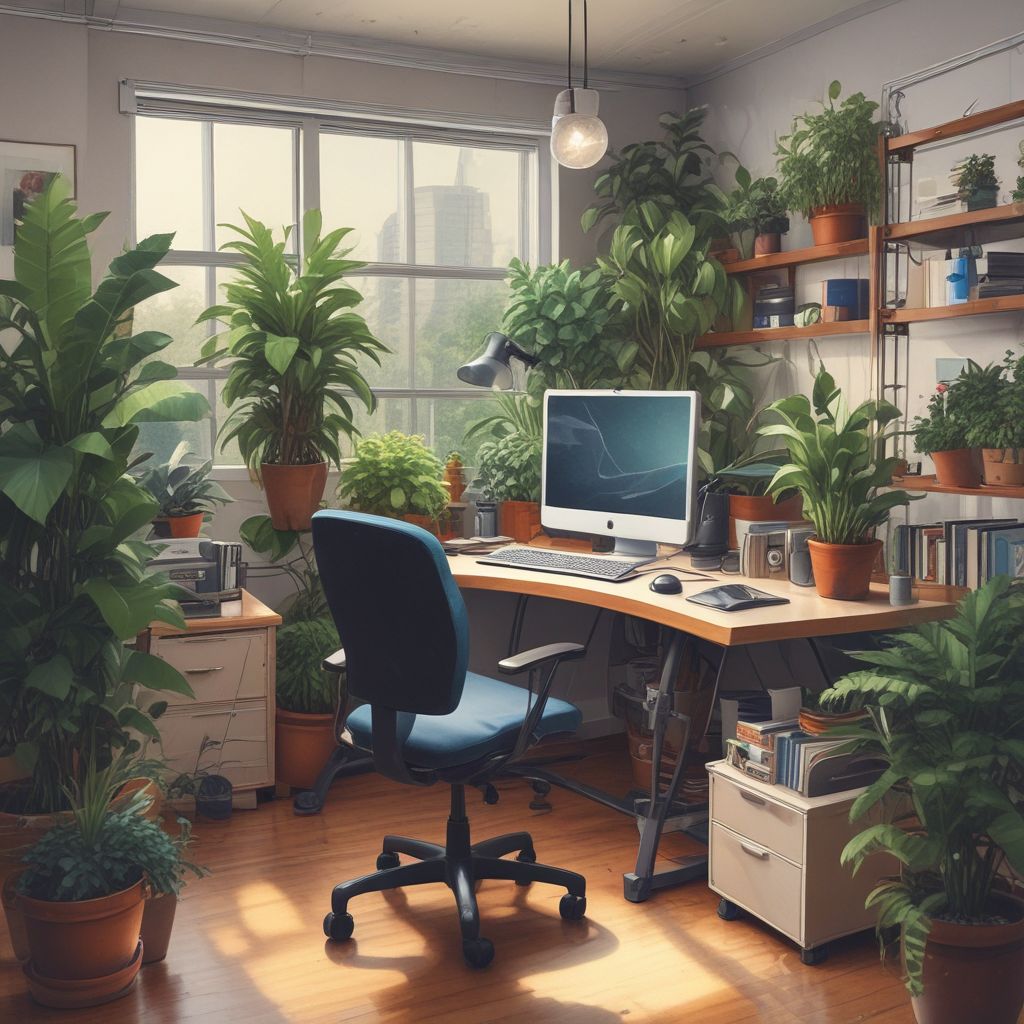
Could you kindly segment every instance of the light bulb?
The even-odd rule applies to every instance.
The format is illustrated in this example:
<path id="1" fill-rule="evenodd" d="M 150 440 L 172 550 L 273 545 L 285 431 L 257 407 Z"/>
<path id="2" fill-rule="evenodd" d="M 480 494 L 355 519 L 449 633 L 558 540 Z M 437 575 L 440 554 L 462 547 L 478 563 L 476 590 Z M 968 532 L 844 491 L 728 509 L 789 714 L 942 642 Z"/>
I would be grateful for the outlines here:
<path id="1" fill-rule="evenodd" d="M 552 155 L 560 165 L 572 169 L 584 169 L 594 166 L 606 153 L 609 141 L 606 127 L 598 116 L 598 92 L 590 89 L 567 89 L 559 94 L 555 103 L 550 147 Z"/>

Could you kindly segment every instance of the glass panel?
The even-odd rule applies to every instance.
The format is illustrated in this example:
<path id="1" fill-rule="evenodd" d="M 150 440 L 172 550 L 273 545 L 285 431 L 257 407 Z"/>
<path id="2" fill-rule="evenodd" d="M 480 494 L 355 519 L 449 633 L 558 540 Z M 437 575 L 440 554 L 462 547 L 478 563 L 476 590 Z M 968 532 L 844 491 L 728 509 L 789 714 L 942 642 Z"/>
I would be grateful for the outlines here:
<path id="1" fill-rule="evenodd" d="M 240 209 L 271 227 L 279 239 L 282 226 L 294 224 L 296 187 L 293 155 L 294 129 L 268 126 L 215 123 L 213 128 L 214 176 L 214 207 L 217 247 L 235 237 L 234 232 L 219 226 L 223 222 L 241 224 Z M 294 241 L 288 248 L 294 252 Z"/>
<path id="2" fill-rule="evenodd" d="M 137 333 L 146 330 L 160 331 L 170 335 L 175 340 L 153 358 L 181 367 L 191 367 L 199 357 L 201 345 L 209 335 L 209 324 L 195 325 L 196 318 L 208 305 L 206 290 L 207 270 L 201 267 L 163 265 L 159 268 L 160 272 L 178 283 L 178 287 L 156 295 L 135 308 L 133 332 Z"/>
<path id="3" fill-rule="evenodd" d="M 404 397 L 384 397 L 379 399 L 374 413 L 368 413 L 361 403 L 354 403 L 356 425 L 362 436 L 378 433 L 385 433 L 396 430 L 406 433 L 411 431 L 413 399 Z M 353 442 L 343 441 L 343 449 L 349 456 L 353 449 Z M 357 445 L 360 434 L 356 438 Z"/>
<path id="4" fill-rule="evenodd" d="M 453 450 L 460 452 L 465 466 L 474 467 L 478 447 L 490 436 L 485 434 L 476 435 L 469 442 L 465 438 L 466 429 L 495 412 L 495 405 L 492 395 L 482 391 L 482 397 L 469 399 L 439 398 L 423 398 L 416 401 L 417 430 L 442 460 Z"/>
<path id="5" fill-rule="evenodd" d="M 413 145 L 415 196 L 416 263 L 452 266 L 505 266 L 520 250 L 520 229 L 519 152 L 510 150 L 495 150 L 416 141 Z"/>
<path id="6" fill-rule="evenodd" d="M 508 292 L 504 281 L 420 280 L 415 283 L 416 312 L 415 331 L 416 359 L 416 388 L 445 390 L 464 386 L 456 376 L 456 369 L 483 351 L 483 339 L 488 332 L 499 328 Z"/>
<path id="7" fill-rule="evenodd" d="M 136 162 L 136 237 L 140 240 L 154 233 L 175 232 L 174 249 L 203 250 L 203 214 L 202 127 L 201 122 L 139 116 L 135 118 Z"/>
<path id="8" fill-rule="evenodd" d="M 378 277 L 353 277 L 347 280 L 365 299 L 355 310 L 365 318 L 371 330 L 392 351 L 382 356 L 379 368 L 370 360 L 364 360 L 361 369 L 372 387 L 405 388 L 410 387 L 409 333 L 409 316 L 408 301 L 410 282 L 406 279 Z"/>
<path id="9" fill-rule="evenodd" d="M 320 138 L 320 194 L 325 228 L 350 227 L 356 229 L 346 240 L 355 246 L 352 257 L 369 262 L 406 262 L 405 230 L 401 200 L 401 187 L 404 143 L 398 140 L 323 133 Z"/>
<path id="10" fill-rule="evenodd" d="M 221 379 L 214 381 L 216 393 L 216 403 L 214 411 L 218 433 L 216 446 L 215 463 L 220 466 L 244 466 L 238 445 L 237 440 L 233 439 L 222 448 L 219 433 L 230 412 L 223 403 L 222 394 L 225 381 Z"/>
<path id="11" fill-rule="evenodd" d="M 212 434 L 210 419 L 197 422 L 142 423 L 139 426 L 139 435 L 135 448 L 136 453 L 151 452 L 153 457 L 139 467 L 139 471 L 168 460 L 179 442 L 183 440 L 188 441 L 191 451 L 205 459 L 211 458 Z M 209 381 L 186 381 L 187 386 L 209 398 Z"/>

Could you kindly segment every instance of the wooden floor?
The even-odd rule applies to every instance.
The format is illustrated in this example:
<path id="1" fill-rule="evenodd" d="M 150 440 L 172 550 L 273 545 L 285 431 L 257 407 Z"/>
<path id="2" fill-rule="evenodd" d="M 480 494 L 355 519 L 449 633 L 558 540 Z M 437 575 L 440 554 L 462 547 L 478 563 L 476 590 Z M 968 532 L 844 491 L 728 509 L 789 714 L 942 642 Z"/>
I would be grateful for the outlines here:
<path id="1" fill-rule="evenodd" d="M 31 1003 L 4 931 L 0 930 L 0 1022 L 61 1021 L 77 1024 L 173 1024 L 204 1021 L 232 1024 L 414 1022 L 418 1024 L 514 1024 L 627 1022 L 631 1024 L 853 1024 L 912 1024 L 913 1015 L 894 966 L 881 967 L 872 935 L 837 943 L 829 960 L 820 967 L 803 967 L 793 945 L 752 920 L 725 923 L 716 916 L 717 898 L 701 882 L 657 894 L 643 906 L 622 899 L 622 872 L 631 869 L 638 834 L 632 821 L 564 791 L 552 791 L 552 812 L 530 812 L 528 787 L 520 782 L 503 784 L 500 803 L 488 807 L 472 793 L 470 813 L 476 839 L 525 827 L 533 833 L 540 860 L 582 871 L 588 879 L 588 918 L 582 923 L 561 922 L 557 889 L 487 881 L 478 892 L 484 932 L 497 946 L 492 967 L 477 973 L 463 966 L 453 899 L 445 887 L 422 887 L 399 893 L 366 895 L 354 901 L 355 937 L 347 944 L 327 945 L 320 930 L 333 883 L 372 870 L 382 834 L 391 831 L 443 842 L 447 789 L 417 790 L 368 775 L 337 783 L 322 816 L 296 819 L 288 801 L 271 802 L 222 824 L 198 824 L 198 859 L 214 872 L 185 890 L 167 961 L 144 968 L 135 992 L 117 1003 L 84 1011 L 47 1011 Z M 594 754 L 573 770 L 583 778 L 621 790 L 628 788 L 629 772 L 620 736 L 594 745 Z M 671 836 L 663 852 L 679 855 L 684 840 Z"/>

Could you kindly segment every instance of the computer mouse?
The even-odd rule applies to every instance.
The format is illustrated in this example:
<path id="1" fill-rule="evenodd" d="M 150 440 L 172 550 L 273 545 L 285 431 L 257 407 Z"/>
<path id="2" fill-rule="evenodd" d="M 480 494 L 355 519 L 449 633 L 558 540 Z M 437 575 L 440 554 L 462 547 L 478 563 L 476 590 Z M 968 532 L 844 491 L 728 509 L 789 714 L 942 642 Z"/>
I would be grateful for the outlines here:
<path id="1" fill-rule="evenodd" d="M 653 579 L 649 586 L 650 590 L 657 593 L 669 595 L 681 593 L 683 588 L 681 582 L 676 576 L 669 574 L 660 574 Z"/>

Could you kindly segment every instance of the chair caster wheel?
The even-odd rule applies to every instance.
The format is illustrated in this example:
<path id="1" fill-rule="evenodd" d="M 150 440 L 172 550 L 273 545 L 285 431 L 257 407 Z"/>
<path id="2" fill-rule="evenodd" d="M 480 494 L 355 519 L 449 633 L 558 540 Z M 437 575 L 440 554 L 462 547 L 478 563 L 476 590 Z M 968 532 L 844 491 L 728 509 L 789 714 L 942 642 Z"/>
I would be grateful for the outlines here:
<path id="1" fill-rule="evenodd" d="M 494 946 L 488 939 L 484 938 L 463 941 L 463 955 L 467 965 L 475 969 L 481 969 L 486 967 L 492 962 L 494 955 Z"/>
<path id="2" fill-rule="evenodd" d="M 522 863 L 536 863 L 536 855 L 533 849 L 520 851 L 515 860 Z M 531 885 L 531 880 L 516 880 L 515 885 L 522 887 L 527 887 Z"/>
<path id="3" fill-rule="evenodd" d="M 376 867 L 379 871 L 391 869 L 398 867 L 400 863 L 399 855 L 393 853 L 383 852 L 376 858 Z"/>
<path id="4" fill-rule="evenodd" d="M 561 899 L 559 905 L 559 913 L 563 920 L 570 921 L 577 921 L 583 919 L 586 913 L 587 902 L 585 897 L 566 894 Z"/>
<path id="5" fill-rule="evenodd" d="M 800 955 L 801 963 L 808 966 L 814 966 L 822 964 L 827 959 L 828 953 L 827 945 L 823 945 L 813 948 L 800 950 Z"/>
<path id="6" fill-rule="evenodd" d="M 337 914 L 330 912 L 324 917 L 323 928 L 325 934 L 330 940 L 338 942 L 350 939 L 354 929 L 354 920 L 351 914 Z"/>
<path id="7" fill-rule="evenodd" d="M 734 903 L 726 899 L 722 898 L 719 902 L 717 910 L 718 915 L 722 920 L 729 921 L 733 921 L 739 919 L 742 914 L 741 908 Z"/>

